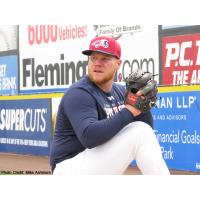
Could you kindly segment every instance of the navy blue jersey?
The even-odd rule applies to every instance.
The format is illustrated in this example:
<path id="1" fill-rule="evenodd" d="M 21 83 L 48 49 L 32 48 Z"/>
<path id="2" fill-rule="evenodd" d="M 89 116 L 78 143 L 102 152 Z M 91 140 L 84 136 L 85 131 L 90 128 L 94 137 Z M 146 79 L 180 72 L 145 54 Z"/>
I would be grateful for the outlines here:
<path id="1" fill-rule="evenodd" d="M 150 112 L 134 117 L 130 111 L 124 107 L 124 102 L 125 88 L 119 84 L 113 83 L 112 90 L 108 93 L 103 91 L 89 80 L 88 75 L 72 85 L 66 92 L 61 100 L 58 110 L 57 115 L 54 137 L 51 149 L 50 162 L 53 170 L 56 164 L 62 161 L 73 157 L 87 148 L 93 148 L 106 142 L 114 136 L 125 126 L 131 122 L 140 120 L 147 123 L 151 126 L 153 126 L 152 117 Z"/>

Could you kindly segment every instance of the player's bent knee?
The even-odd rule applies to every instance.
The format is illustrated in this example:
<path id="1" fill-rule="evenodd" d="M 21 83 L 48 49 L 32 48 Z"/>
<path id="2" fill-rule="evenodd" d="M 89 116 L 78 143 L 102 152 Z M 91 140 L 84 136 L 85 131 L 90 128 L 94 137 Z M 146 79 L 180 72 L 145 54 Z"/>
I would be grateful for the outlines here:
<path id="1" fill-rule="evenodd" d="M 150 127 L 147 123 L 140 121 L 136 121 L 134 122 L 133 122 L 128 125 L 127 125 L 126 129 L 127 127 L 127 132 L 130 132 L 130 135 L 132 135 L 140 137 L 155 137 L 155 134 L 151 126 Z"/>
<path id="2" fill-rule="evenodd" d="M 138 130 L 140 132 L 151 132 L 154 130 L 150 127 L 152 126 L 150 126 L 146 123 L 141 121 L 136 121 L 129 124 L 129 126 L 133 129 Z"/>

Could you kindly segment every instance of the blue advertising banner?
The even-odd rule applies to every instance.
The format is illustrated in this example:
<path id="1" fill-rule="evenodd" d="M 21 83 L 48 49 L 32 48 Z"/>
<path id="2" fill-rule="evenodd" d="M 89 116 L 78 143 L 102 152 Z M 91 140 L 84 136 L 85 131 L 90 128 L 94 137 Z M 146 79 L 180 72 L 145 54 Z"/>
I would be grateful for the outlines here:
<path id="1" fill-rule="evenodd" d="M 10 56 L 6 56 L 0 57 L 0 95 L 11 95 L 18 94 L 18 64 L 17 55 L 8 55 Z"/>
<path id="2" fill-rule="evenodd" d="M 200 91 L 192 91 L 188 92 L 171 92 L 161 93 L 158 95 L 162 98 L 157 102 L 158 108 L 152 109 L 153 119 L 154 117 L 154 125 L 155 133 L 159 142 L 161 146 L 162 154 L 167 164 L 170 169 L 183 170 L 198 172 L 200 172 L 200 121 L 199 123 L 200 115 Z"/>
<path id="3" fill-rule="evenodd" d="M 8 152 L 24 154 L 39 155 L 49 155 L 50 151 L 51 126 L 51 99 L 28 99 L 26 100 L 1 100 L 0 103 L 0 152 Z"/>

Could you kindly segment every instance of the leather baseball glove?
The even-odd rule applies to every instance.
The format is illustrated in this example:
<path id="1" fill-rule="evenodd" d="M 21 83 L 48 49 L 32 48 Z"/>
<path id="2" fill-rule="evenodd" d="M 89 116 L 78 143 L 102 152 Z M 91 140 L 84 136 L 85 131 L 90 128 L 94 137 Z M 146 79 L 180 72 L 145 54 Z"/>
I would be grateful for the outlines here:
<path id="1" fill-rule="evenodd" d="M 153 81 L 153 76 L 150 72 L 146 72 L 140 69 L 138 69 L 134 71 L 125 79 L 126 86 L 127 92 L 126 90 L 125 100 L 125 104 L 129 104 L 138 109 L 143 113 L 149 111 L 152 107 L 156 106 L 157 96 L 157 91 L 158 93 L 157 87 L 157 83 L 154 79 Z M 140 95 L 138 95 L 138 90 L 139 92 Z"/>

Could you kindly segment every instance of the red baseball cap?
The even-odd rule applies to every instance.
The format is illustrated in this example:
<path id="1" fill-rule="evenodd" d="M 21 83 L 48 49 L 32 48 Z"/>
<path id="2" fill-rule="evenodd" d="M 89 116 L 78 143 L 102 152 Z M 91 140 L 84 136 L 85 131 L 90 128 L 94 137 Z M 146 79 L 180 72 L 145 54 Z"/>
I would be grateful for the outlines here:
<path id="1" fill-rule="evenodd" d="M 84 53 L 82 54 L 90 56 L 92 52 L 98 52 L 114 56 L 120 59 L 121 55 L 121 48 L 118 42 L 113 38 L 111 37 L 101 36 L 99 37 L 95 37 L 95 38 L 91 40 L 89 48 L 89 50 L 85 50 L 81 52 Z"/>

